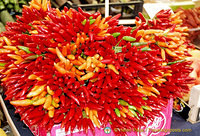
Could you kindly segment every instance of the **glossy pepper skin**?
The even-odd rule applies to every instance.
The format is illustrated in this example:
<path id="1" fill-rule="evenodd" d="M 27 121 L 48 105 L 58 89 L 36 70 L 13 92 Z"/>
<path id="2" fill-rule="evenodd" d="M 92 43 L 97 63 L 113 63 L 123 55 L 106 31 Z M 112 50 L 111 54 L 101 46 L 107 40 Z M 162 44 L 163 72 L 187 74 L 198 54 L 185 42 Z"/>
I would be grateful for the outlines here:
<path id="1" fill-rule="evenodd" d="M 6 99 L 10 100 L 12 104 L 16 106 L 17 111 L 28 125 L 39 125 L 49 131 L 54 124 L 61 123 L 61 128 L 65 127 L 66 132 L 73 132 L 75 127 L 82 128 L 87 135 L 89 127 L 95 134 L 93 122 L 97 127 L 105 127 L 109 122 L 113 131 L 117 128 L 122 129 L 137 128 L 143 126 L 148 119 L 153 120 L 166 105 L 169 98 L 177 96 L 181 96 L 181 92 L 187 92 L 186 83 L 192 83 L 192 79 L 187 77 L 193 69 L 188 66 L 192 64 L 184 61 L 187 52 L 176 54 L 175 48 L 171 49 L 168 46 L 170 42 L 178 43 L 168 35 L 182 34 L 176 31 L 180 25 L 176 25 L 169 10 L 163 10 L 159 12 L 154 20 L 146 20 L 140 12 L 136 20 L 136 28 L 121 26 L 117 26 L 120 15 L 104 18 L 98 13 L 92 14 L 85 12 L 79 7 L 78 11 L 66 8 L 62 11 L 50 7 L 49 1 L 31 1 L 29 6 L 24 8 L 22 17 L 17 16 L 18 20 L 14 23 L 8 23 L 6 32 L 0 34 L 0 77 L 5 89 Z M 116 134 L 125 135 L 125 132 L 116 132 Z M 188 44 L 180 37 L 183 42 L 183 46 Z M 34 106 L 38 101 L 41 102 L 39 106 Z M 189 48 L 187 45 L 184 49 Z"/>

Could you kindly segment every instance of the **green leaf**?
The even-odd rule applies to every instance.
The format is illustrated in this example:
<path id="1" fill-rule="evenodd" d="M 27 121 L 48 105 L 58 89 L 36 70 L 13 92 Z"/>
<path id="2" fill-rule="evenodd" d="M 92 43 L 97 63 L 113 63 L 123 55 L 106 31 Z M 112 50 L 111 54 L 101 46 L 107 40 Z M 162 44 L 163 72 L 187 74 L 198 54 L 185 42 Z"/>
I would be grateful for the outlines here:
<path id="1" fill-rule="evenodd" d="M 13 5 L 12 4 L 8 4 L 7 7 L 9 9 L 13 9 Z"/>
<path id="2" fill-rule="evenodd" d="M 5 4 L 6 6 L 9 2 L 9 0 L 3 0 L 3 1 Z"/>
<path id="3" fill-rule="evenodd" d="M 16 4 L 17 2 L 17 0 L 8 0 L 11 2 L 9 3 Z"/>
<path id="4" fill-rule="evenodd" d="M 5 8 L 5 7 L 3 3 L 3 2 L 0 1 L 0 10 L 6 9 Z"/>

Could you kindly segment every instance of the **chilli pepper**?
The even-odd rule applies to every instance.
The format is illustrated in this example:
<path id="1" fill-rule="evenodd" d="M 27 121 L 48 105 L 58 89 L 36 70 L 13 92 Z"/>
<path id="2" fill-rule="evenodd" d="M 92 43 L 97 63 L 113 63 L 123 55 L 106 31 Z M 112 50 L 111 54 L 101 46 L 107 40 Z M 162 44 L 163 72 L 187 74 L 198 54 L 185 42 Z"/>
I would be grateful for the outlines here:
<path id="1" fill-rule="evenodd" d="M 75 119 L 72 119 L 71 122 L 71 132 L 73 132 L 75 127 L 76 127 L 77 124 L 75 123 L 77 123 Z"/>
<path id="2" fill-rule="evenodd" d="M 98 111 L 103 109 L 103 106 L 99 105 L 100 104 L 88 103 L 87 106 L 88 107 L 91 109 L 97 110 Z"/>
<path id="3" fill-rule="evenodd" d="M 67 95 L 71 98 L 79 105 L 80 105 L 79 99 L 76 97 L 78 96 L 76 96 L 70 91 L 68 91 Z"/>
<path id="4" fill-rule="evenodd" d="M 46 113 L 44 111 L 40 111 L 37 109 L 33 110 L 31 113 L 33 114 L 29 114 L 27 117 L 27 119 L 31 119 L 41 116 L 42 116 Z"/>
<path id="5" fill-rule="evenodd" d="M 144 45 L 147 45 L 149 43 L 145 42 L 135 42 L 130 44 L 133 46 L 137 46 L 136 47 Z"/>
<path id="6" fill-rule="evenodd" d="M 30 115 L 31 110 L 32 112 L 34 108 L 32 107 L 27 110 L 22 113 L 24 114 L 21 114 L 21 120 L 24 120 L 26 118 L 29 113 Z"/>
<path id="7" fill-rule="evenodd" d="M 130 36 L 123 36 L 123 38 L 122 39 L 126 41 L 132 42 L 136 40 L 136 39 Z"/>
<path id="8" fill-rule="evenodd" d="M 49 115 L 47 114 L 45 114 L 40 124 L 41 127 L 44 127 L 47 123 L 48 125 L 48 123 L 50 119 Z"/>
<path id="9" fill-rule="evenodd" d="M 28 47 L 22 46 L 18 46 L 18 48 L 28 53 L 32 53 L 29 49 Z"/>
<path id="10" fill-rule="evenodd" d="M 9 102 L 13 105 L 18 106 L 28 106 L 33 104 L 33 101 L 29 99 L 25 99 L 23 100 L 16 100 Z"/>
<path id="11" fill-rule="evenodd" d="M 118 108 L 115 108 L 115 112 L 118 117 L 122 117 L 121 116 L 120 112 Z"/>
<path id="12" fill-rule="evenodd" d="M 146 22 L 146 20 L 141 12 L 138 13 L 138 14 L 142 22 Z"/>
<path id="13" fill-rule="evenodd" d="M 89 92 L 86 87 L 82 87 L 83 90 L 86 96 L 86 101 L 89 102 L 90 100 Z"/>
<path id="14" fill-rule="evenodd" d="M 70 109 L 68 115 L 69 113 L 69 120 L 70 120 L 74 117 L 75 111 L 75 110 L 76 109 L 72 108 Z"/>
<path id="15" fill-rule="evenodd" d="M 116 32 L 111 34 L 113 35 L 112 36 L 116 38 L 117 37 L 122 33 Z"/>

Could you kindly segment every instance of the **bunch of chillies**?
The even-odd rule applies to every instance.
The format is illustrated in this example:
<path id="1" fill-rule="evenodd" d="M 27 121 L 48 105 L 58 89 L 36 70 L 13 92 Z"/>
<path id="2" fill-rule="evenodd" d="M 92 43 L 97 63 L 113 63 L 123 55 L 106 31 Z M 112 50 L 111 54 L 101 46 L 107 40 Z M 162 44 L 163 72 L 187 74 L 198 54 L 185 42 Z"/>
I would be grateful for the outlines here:
<path id="1" fill-rule="evenodd" d="M 30 128 L 35 125 L 45 128 L 46 132 L 50 131 L 54 124 L 60 123 L 62 128 L 65 127 L 66 132 L 71 131 L 71 134 L 77 125 L 78 130 L 83 129 L 86 134 L 89 127 L 95 135 L 95 130 L 94 123 L 97 128 L 105 127 L 109 122 L 113 130 L 118 129 L 140 128 L 149 120 L 154 120 L 154 117 L 159 115 L 161 110 L 167 105 L 169 98 L 178 96 L 181 97 L 183 92 L 188 92 L 187 84 L 192 83 L 192 79 L 188 76 L 192 69 L 189 65 L 192 63 L 184 60 L 188 56 L 187 49 L 194 49 L 184 38 L 185 34 L 179 24 L 173 22 L 177 14 L 171 14 L 169 10 L 164 10 L 158 13 L 156 18 L 152 20 L 146 20 L 140 12 L 139 14 L 140 18 L 136 18 L 136 28 L 120 26 L 117 26 L 120 15 L 112 17 L 102 18 L 100 13 L 89 14 L 80 8 L 77 10 L 65 8 L 61 11 L 57 9 L 51 8 L 50 2 L 46 0 L 34 0 L 30 2 L 30 6 L 25 6 L 22 12 L 22 16 L 17 16 L 17 22 L 12 23 L 8 23 L 6 27 L 7 31 L 0 34 L 0 78 L 5 91 L 6 98 L 16 109 L 16 113 L 20 114 L 21 118 Z M 113 131 L 117 134 L 123 135 L 127 132 L 117 131 Z M 176 42 L 178 38 L 182 44 Z M 176 47 L 172 48 L 174 42 Z"/>

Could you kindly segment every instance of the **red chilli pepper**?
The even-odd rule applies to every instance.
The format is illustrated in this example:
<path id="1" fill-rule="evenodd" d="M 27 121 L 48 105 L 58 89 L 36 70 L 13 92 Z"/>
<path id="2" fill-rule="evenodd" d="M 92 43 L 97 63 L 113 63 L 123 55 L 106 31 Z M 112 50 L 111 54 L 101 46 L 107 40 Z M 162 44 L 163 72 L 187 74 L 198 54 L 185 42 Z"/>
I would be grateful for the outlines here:
<path id="1" fill-rule="evenodd" d="M 30 108 L 24 112 L 23 113 L 22 115 L 21 113 L 21 120 L 24 120 L 27 116 L 27 114 L 28 116 L 30 112 L 34 110 L 34 107 L 32 107 Z"/>
<path id="2" fill-rule="evenodd" d="M 82 87 L 82 88 L 86 96 L 86 99 L 87 103 L 90 101 L 90 97 L 89 92 L 85 86 Z"/>
<path id="3" fill-rule="evenodd" d="M 70 91 L 69 92 L 68 90 L 67 95 L 71 98 L 79 105 L 80 105 L 80 103 L 77 97 L 78 96 L 73 95 L 75 94 Z"/>
<path id="4" fill-rule="evenodd" d="M 41 123 L 40 124 L 41 127 L 43 127 L 49 122 L 50 118 L 48 114 L 45 114 Z"/>
<path id="5" fill-rule="evenodd" d="M 65 99 L 66 101 L 65 96 L 66 95 L 61 95 L 60 98 L 61 106 L 64 107 L 66 102 Z"/>
<path id="6" fill-rule="evenodd" d="M 108 64 L 112 63 L 113 61 L 113 59 L 105 59 L 101 61 L 101 63 Z"/>
<path id="7" fill-rule="evenodd" d="M 69 113 L 69 120 L 70 120 L 74 117 L 75 111 L 75 110 L 76 109 L 72 108 L 70 109 L 68 115 Z"/>
<path id="8" fill-rule="evenodd" d="M 142 22 L 146 22 L 146 20 L 141 12 L 138 13 L 138 14 Z"/>

